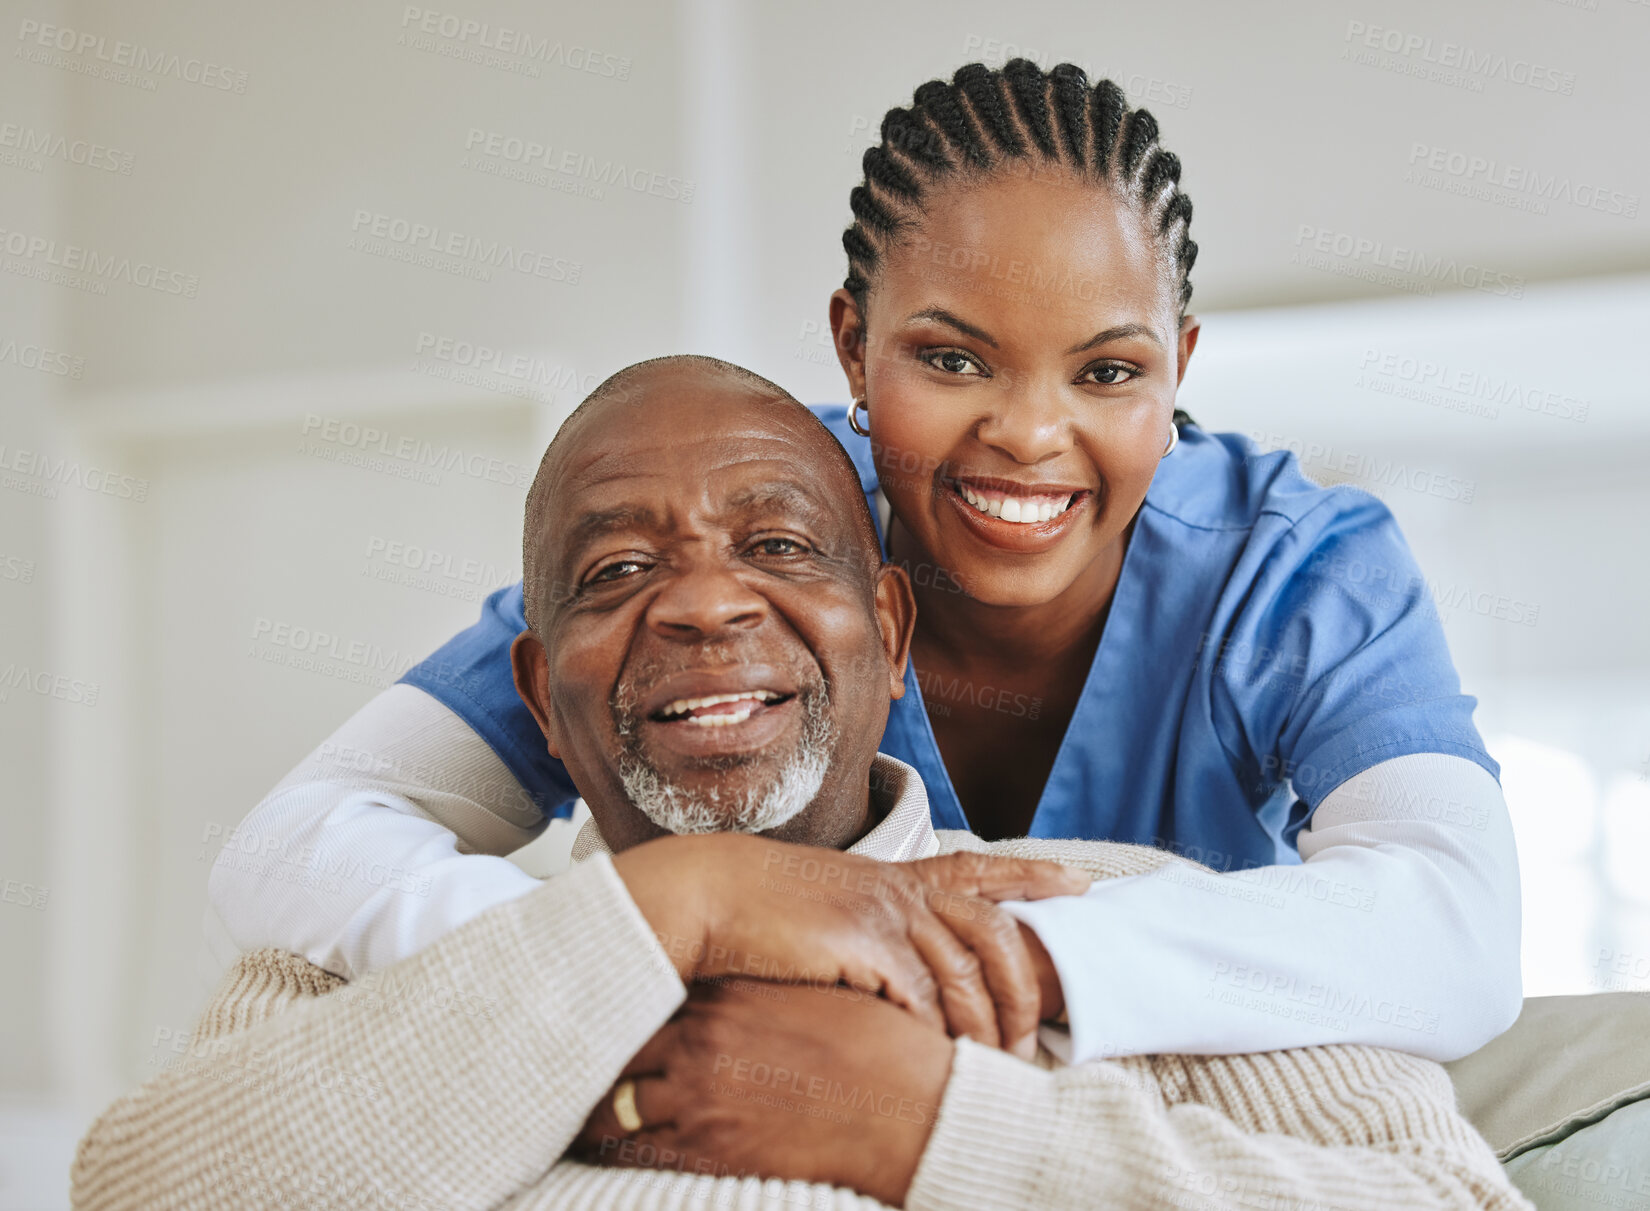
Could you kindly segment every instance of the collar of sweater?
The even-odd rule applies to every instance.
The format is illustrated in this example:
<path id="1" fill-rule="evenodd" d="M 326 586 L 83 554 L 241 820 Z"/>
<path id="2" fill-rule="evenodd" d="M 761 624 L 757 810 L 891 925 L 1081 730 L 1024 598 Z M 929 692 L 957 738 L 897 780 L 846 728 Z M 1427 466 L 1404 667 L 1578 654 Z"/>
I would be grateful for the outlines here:
<path id="1" fill-rule="evenodd" d="M 907 861 L 933 856 L 939 852 L 939 843 L 931 822 L 929 803 L 922 780 L 914 768 L 880 752 L 874 759 L 870 778 L 872 810 L 881 819 L 870 831 L 848 848 L 848 852 L 887 862 Z M 571 861 L 579 862 L 599 854 L 612 854 L 593 819 L 587 819 L 576 836 L 571 851 Z"/>

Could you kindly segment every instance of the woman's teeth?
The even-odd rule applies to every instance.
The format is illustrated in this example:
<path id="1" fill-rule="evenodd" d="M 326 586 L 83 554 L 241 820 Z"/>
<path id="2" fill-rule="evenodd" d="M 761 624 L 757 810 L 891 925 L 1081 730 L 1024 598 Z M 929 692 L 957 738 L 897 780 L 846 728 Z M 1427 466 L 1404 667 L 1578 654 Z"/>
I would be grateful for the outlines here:
<path id="1" fill-rule="evenodd" d="M 782 696 L 765 689 L 674 700 L 660 712 L 660 718 L 669 721 L 681 721 L 701 727 L 717 727 L 728 726 L 742 722 L 749 718 L 759 704 L 771 703 Z M 712 707 L 730 703 L 744 704 L 731 711 L 703 714 L 698 713 Z"/>
<path id="2" fill-rule="evenodd" d="M 1009 497 L 1002 499 L 989 499 L 974 491 L 964 484 L 959 483 L 955 486 L 964 500 L 978 511 L 1005 521 L 1023 524 L 1034 524 L 1047 521 L 1065 512 L 1071 503 L 1071 495 L 1057 502 L 1046 498 L 1040 500 Z"/>

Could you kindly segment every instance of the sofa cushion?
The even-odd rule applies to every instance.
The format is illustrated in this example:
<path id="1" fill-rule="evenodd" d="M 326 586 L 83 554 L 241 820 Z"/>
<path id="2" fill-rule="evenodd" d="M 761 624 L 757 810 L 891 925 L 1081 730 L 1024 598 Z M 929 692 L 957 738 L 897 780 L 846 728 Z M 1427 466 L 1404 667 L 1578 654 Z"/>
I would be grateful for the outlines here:
<path id="1" fill-rule="evenodd" d="M 1529 998 L 1513 1027 L 1478 1051 L 1445 1066 L 1453 1079 L 1462 1111 L 1505 1161 L 1539 1145 L 1554 1144 L 1622 1107 L 1650 1097 L 1650 992 L 1615 992 L 1576 996 Z"/>
<path id="2" fill-rule="evenodd" d="M 1508 1176 L 1541 1211 L 1601 1211 L 1601 1207 L 1624 1211 L 1650 1211 L 1650 1097 L 1617 1108 L 1602 1120 L 1582 1127 L 1558 1143 L 1540 1145 L 1527 1149 L 1504 1165 Z"/>

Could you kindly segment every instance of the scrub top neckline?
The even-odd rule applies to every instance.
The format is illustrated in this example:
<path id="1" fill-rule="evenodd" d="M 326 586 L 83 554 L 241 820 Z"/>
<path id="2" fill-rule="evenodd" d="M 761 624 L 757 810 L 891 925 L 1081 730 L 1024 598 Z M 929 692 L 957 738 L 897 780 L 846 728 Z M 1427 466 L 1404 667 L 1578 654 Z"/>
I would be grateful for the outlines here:
<path id="1" fill-rule="evenodd" d="M 1075 760 L 1076 745 L 1071 738 L 1080 725 L 1093 727 L 1098 733 L 1106 684 L 1095 676 L 1103 660 L 1116 665 L 1117 657 L 1109 656 L 1128 641 L 1115 636 L 1119 630 L 1134 632 L 1132 616 L 1134 577 L 1130 570 L 1138 560 L 1135 554 L 1138 525 L 1145 503 L 1130 522 L 1123 560 L 1099 641 L 1094 652 L 1079 698 L 1065 729 L 1027 827 L 1027 836 L 1039 836 L 1038 826 L 1048 813 L 1050 789 L 1063 779 L 1063 767 Z M 921 722 L 920 736 L 930 752 L 933 768 L 940 770 L 944 786 L 934 787 L 932 777 L 927 779 L 931 804 L 938 809 L 946 800 L 964 823 L 963 827 L 972 831 L 932 727 L 913 658 L 908 658 L 906 680 L 907 692 L 916 694 L 915 711 Z M 889 558 L 887 531 L 892 507 L 879 483 L 875 490 L 875 506 L 872 510 L 884 559 Z"/>

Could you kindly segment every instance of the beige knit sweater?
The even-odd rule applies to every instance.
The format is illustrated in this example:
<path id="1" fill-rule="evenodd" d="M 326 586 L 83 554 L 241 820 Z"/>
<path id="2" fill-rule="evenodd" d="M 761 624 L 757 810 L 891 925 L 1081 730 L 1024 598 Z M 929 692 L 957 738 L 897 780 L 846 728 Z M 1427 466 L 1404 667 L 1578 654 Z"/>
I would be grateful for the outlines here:
<path id="1" fill-rule="evenodd" d="M 559 1158 L 628 1060 L 684 1000 L 684 988 L 604 852 L 594 852 L 563 877 L 478 917 L 415 956 L 349 986 L 296 956 L 267 950 L 243 956 L 205 1013 L 189 1055 L 105 1112 L 81 1143 L 70 1178 L 76 1208 L 217 1211 L 221 1208 L 878 1208 L 878 1201 L 824 1185 L 603 1169 Z M 960 1039 L 938 1117 L 905 1205 L 910 1209 L 1250 1207 L 1281 1211 L 1378 1208 L 1529 1208 L 1456 1107 L 1450 1081 L 1438 1064 L 1361 1045 L 1322 1047 L 1234 1057 L 1145 1057 L 1062 1066 L 1044 1049 L 1036 1064 Z M 950 832 L 937 834 L 940 851 L 967 849 L 1058 859 L 1104 878 L 1139 873 L 1171 859 L 1160 851 L 1102 843 L 1023 840 L 992 844 Z"/>

